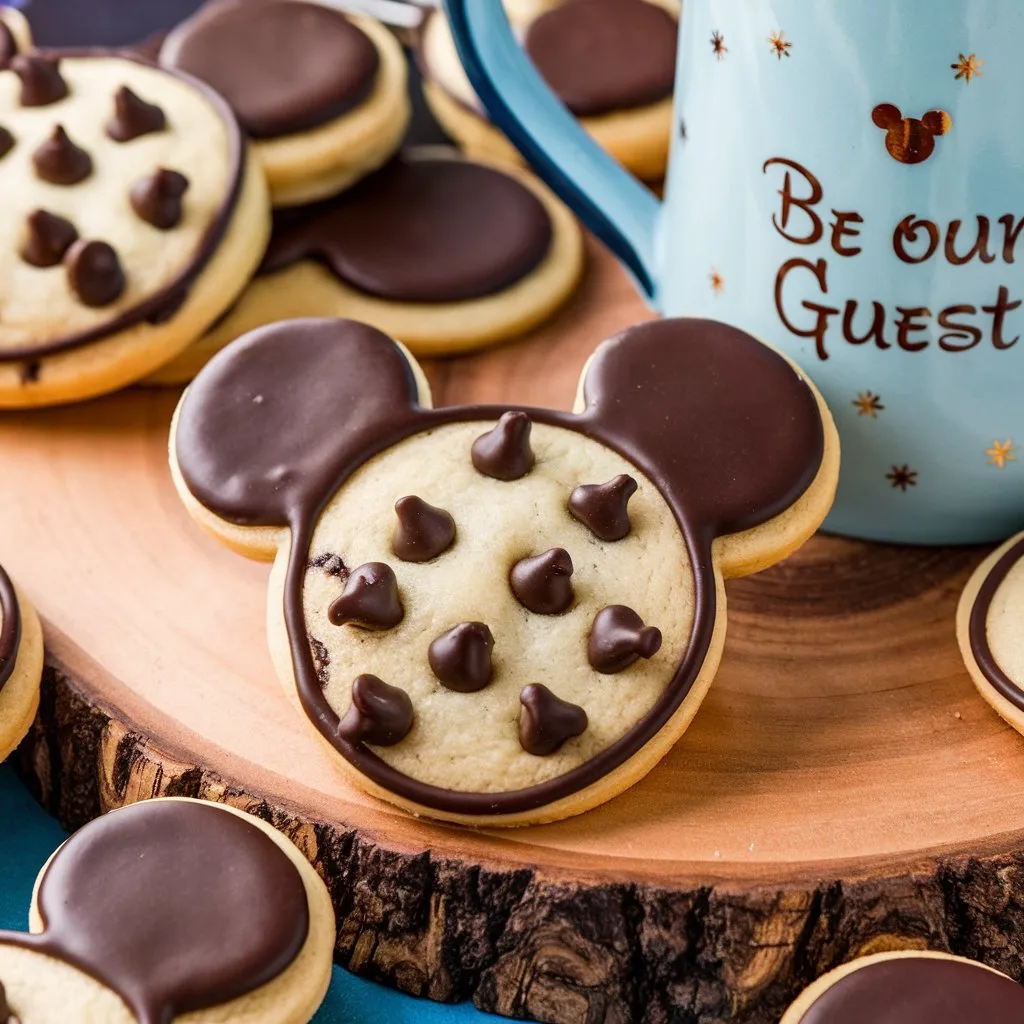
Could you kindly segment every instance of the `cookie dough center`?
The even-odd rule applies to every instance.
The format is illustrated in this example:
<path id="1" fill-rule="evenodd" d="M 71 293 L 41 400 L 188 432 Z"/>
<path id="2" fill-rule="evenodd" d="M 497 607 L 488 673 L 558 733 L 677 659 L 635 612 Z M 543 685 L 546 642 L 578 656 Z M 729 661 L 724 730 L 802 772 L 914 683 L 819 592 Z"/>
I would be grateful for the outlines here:
<path id="1" fill-rule="evenodd" d="M 315 529 L 304 589 L 304 610 L 315 664 L 329 704 L 342 718 L 349 710 L 354 679 L 368 673 L 410 694 L 414 716 L 412 729 L 398 744 L 373 748 L 390 766 L 421 782 L 465 792 L 510 792 L 554 778 L 583 764 L 631 730 L 665 691 L 686 651 L 693 617 L 693 581 L 684 543 L 669 507 L 649 479 L 616 453 L 570 430 L 534 423 L 531 441 L 536 457 L 534 469 L 517 480 L 503 481 L 480 474 L 469 456 L 474 440 L 494 427 L 493 421 L 445 425 L 412 437 L 371 460 L 351 478 L 328 505 Z M 348 572 L 373 561 L 387 563 L 396 575 L 405 617 L 394 629 L 375 631 L 331 624 L 328 612 L 343 590 Z M 600 674 L 588 662 L 588 636 L 597 613 L 611 605 L 627 605 L 665 637 L 660 651 L 614 674 Z M 441 684 L 430 666 L 429 649 L 437 638 L 464 623 L 483 623 L 493 636 L 492 679 L 481 689 L 461 693 Z M 547 757 L 526 753 L 519 740 L 520 694 L 536 683 L 586 712 L 588 727 Z M 508 578 L 517 561 L 554 548 L 564 548 L 572 558 L 573 605 L 561 615 L 532 613 L 517 600 Z M 455 542 L 434 559 L 420 563 L 402 561 L 393 553 L 394 503 L 412 494 L 452 515 L 456 525 Z M 603 483 L 629 473 L 640 485 L 629 506 L 632 531 L 622 540 L 603 542 L 568 512 L 569 496 L 579 484 Z"/>

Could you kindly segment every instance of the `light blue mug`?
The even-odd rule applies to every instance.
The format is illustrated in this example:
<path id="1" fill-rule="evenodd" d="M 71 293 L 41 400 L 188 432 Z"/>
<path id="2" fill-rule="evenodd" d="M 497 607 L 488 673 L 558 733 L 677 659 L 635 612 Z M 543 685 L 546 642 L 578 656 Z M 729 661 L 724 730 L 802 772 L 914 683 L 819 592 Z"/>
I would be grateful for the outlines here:
<path id="1" fill-rule="evenodd" d="M 498 0 L 444 0 L 466 73 L 490 114 L 538 171 L 628 268 L 651 305 L 663 314 L 711 317 L 738 325 L 784 350 L 803 365 L 831 403 L 843 442 L 843 475 L 828 529 L 865 538 L 916 543 L 959 543 L 1000 539 L 1024 527 L 1024 62 L 1024 2 L 1007 0 L 684 0 L 680 31 L 673 154 L 663 204 L 595 146 L 543 84 L 514 40 Z"/>

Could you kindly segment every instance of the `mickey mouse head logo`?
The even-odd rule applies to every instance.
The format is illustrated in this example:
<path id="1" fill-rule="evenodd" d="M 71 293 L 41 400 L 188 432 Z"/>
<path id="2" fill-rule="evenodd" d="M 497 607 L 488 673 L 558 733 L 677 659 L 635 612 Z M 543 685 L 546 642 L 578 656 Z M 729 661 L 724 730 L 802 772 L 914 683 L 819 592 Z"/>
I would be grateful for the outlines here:
<path id="1" fill-rule="evenodd" d="M 270 643 L 283 684 L 355 782 L 410 811 L 460 823 L 514 825 L 567 817 L 609 799 L 642 777 L 684 732 L 712 681 L 725 637 L 723 578 L 763 569 L 797 547 L 824 518 L 835 486 L 838 460 L 834 426 L 812 388 L 785 358 L 735 328 L 702 320 L 666 320 L 631 328 L 600 346 L 584 370 L 576 411 L 485 406 L 432 408 L 425 375 L 401 346 L 369 326 L 340 320 L 299 320 L 270 325 L 238 340 L 209 363 L 183 398 L 172 429 L 172 468 L 181 498 L 200 524 L 241 553 L 277 560 L 270 591 Z"/>
<path id="2" fill-rule="evenodd" d="M 899 162 L 912 165 L 926 161 L 934 153 L 936 137 L 948 134 L 953 124 L 950 114 L 940 110 L 926 112 L 921 119 L 903 116 L 899 108 L 892 104 L 884 103 L 875 107 L 872 113 L 873 123 L 885 132 L 885 146 L 890 155 Z"/>

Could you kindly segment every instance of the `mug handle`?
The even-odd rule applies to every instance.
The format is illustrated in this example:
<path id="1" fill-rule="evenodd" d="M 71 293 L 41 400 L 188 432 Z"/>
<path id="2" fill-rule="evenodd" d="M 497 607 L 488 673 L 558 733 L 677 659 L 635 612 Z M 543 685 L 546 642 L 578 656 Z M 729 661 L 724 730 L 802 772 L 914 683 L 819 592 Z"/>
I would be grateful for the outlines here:
<path id="1" fill-rule="evenodd" d="M 654 260 L 656 227 L 661 204 L 649 190 L 625 170 L 591 139 L 543 81 L 514 36 L 500 0 L 444 0 L 444 7 L 461 61 L 473 88 L 493 121 L 509 138 L 539 175 L 629 270 L 648 303 L 657 308 L 657 279 Z"/>

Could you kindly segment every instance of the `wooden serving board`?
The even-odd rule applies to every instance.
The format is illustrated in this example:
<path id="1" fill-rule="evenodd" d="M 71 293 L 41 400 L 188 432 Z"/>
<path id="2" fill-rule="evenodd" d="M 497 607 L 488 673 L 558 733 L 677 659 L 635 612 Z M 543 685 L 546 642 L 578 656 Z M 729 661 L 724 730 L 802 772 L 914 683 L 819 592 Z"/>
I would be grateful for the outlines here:
<path id="1" fill-rule="evenodd" d="M 851 955 L 891 948 L 934 946 L 979 958 L 1019 978 L 1024 972 L 1024 743 L 976 696 L 954 644 L 954 609 L 961 586 L 983 551 L 889 548 L 822 536 L 772 572 L 729 584 L 729 633 L 722 670 L 694 724 L 674 751 L 643 783 L 604 807 L 568 822 L 510 832 L 473 832 L 410 819 L 351 788 L 284 696 L 272 672 L 265 641 L 266 566 L 245 562 L 205 537 L 189 520 L 172 489 L 166 465 L 167 428 L 177 393 L 137 390 L 75 408 L 0 417 L 0 557 L 35 601 L 48 627 L 49 658 L 41 716 L 17 756 L 20 771 L 47 806 L 72 828 L 108 808 L 158 794 L 189 794 L 229 801 L 264 815 L 295 838 L 331 885 L 339 917 L 338 959 L 356 972 L 437 1000 L 471 999 L 488 1011 L 555 1022 L 773 1023 L 802 984 Z M 502 349 L 429 367 L 438 403 L 477 401 L 570 405 L 580 368 L 598 340 L 647 315 L 622 272 L 594 245 L 587 284 L 576 302 L 538 335 Z"/>

